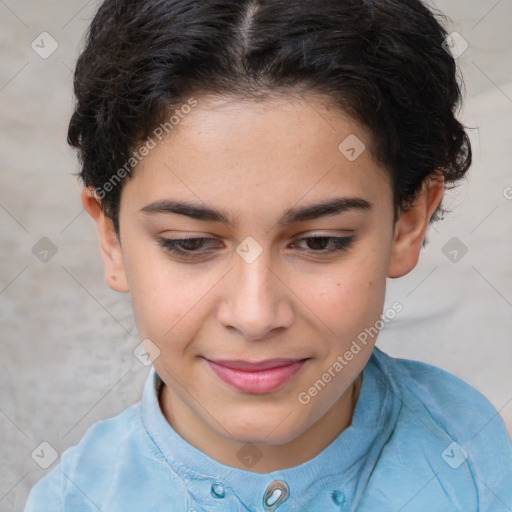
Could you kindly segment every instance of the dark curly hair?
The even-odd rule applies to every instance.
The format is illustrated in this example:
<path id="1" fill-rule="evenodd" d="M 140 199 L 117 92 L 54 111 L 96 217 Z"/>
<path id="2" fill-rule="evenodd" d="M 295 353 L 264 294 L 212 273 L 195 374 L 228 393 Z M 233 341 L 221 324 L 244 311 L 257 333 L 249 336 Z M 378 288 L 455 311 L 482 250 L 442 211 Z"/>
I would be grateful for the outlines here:
<path id="1" fill-rule="evenodd" d="M 127 163 L 135 164 L 134 153 L 173 112 L 180 113 L 192 94 L 210 94 L 250 100 L 274 96 L 318 92 L 372 132 L 372 155 L 391 173 L 396 217 L 413 202 L 425 181 L 443 175 L 447 186 L 452 186 L 465 175 L 471 163 L 471 144 L 463 126 L 454 116 L 461 99 L 461 89 L 455 60 L 443 44 L 448 34 L 438 21 L 434 12 L 418 0 L 105 0 L 99 8 L 88 30 L 85 47 L 78 58 L 74 76 L 75 110 L 70 121 L 67 140 L 77 151 L 82 170 L 78 174 L 85 187 L 94 187 L 106 214 L 112 221 L 119 237 L 119 209 L 122 183 L 131 176 Z M 441 210 L 439 206 L 431 220 L 436 219 Z"/>

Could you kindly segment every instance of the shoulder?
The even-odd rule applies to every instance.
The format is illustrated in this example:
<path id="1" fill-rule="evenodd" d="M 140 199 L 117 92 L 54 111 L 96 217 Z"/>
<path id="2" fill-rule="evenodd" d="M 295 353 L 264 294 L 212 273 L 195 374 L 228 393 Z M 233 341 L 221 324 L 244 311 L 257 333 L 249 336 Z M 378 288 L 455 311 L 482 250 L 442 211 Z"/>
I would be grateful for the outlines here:
<path id="1" fill-rule="evenodd" d="M 158 449 L 148 436 L 141 419 L 141 403 L 137 402 L 116 416 L 99 421 L 91 425 L 79 443 L 65 450 L 62 454 L 58 465 L 32 487 L 23 512 L 37 512 L 45 510 L 71 510 L 70 503 L 77 504 L 84 500 L 84 492 L 92 503 L 101 503 L 117 487 L 128 487 L 135 467 L 151 465 L 159 469 L 159 462 L 165 464 L 163 457 Z"/>
<path id="2" fill-rule="evenodd" d="M 493 405 L 477 390 L 461 379 L 442 369 L 422 362 L 392 357 L 375 348 L 373 360 L 386 383 L 401 404 L 396 426 L 387 447 L 388 461 L 395 465 L 397 460 L 424 473 L 426 480 L 429 475 L 432 480 L 426 489 L 432 498 L 434 486 L 441 495 L 450 496 L 451 503 L 461 503 L 460 510 L 478 505 L 482 511 L 499 511 L 505 503 L 509 510 L 512 506 L 512 444 L 503 420 Z"/>
<path id="3" fill-rule="evenodd" d="M 461 430 L 461 434 L 473 430 L 473 435 L 488 425 L 492 429 L 501 429 L 504 425 L 496 409 L 482 393 L 458 377 L 447 371 L 435 366 L 423 362 L 389 356 L 377 348 L 374 353 L 381 368 L 388 378 L 395 391 L 407 404 L 412 410 L 427 414 L 435 420 L 438 426 L 455 433 Z M 494 421 L 497 417 L 500 421 Z"/>
<path id="4" fill-rule="evenodd" d="M 96 471 L 104 471 L 114 465 L 117 457 L 128 451 L 135 450 L 140 443 L 143 427 L 140 417 L 140 401 L 117 415 L 97 422 L 91 425 L 78 444 L 69 448 L 63 452 L 61 459 L 62 470 L 72 473 L 80 466 L 92 473 Z"/>

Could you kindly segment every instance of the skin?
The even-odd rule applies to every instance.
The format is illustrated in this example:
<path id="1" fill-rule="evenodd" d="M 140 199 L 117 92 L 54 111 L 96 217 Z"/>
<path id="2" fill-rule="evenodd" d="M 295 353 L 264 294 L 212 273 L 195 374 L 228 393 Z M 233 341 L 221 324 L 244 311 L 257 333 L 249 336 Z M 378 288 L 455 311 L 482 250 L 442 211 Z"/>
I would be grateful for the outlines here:
<path id="1" fill-rule="evenodd" d="M 120 241 L 90 187 L 83 190 L 82 203 L 97 225 L 107 284 L 114 290 L 131 294 L 135 319 L 140 339 L 150 339 L 161 352 L 152 364 L 165 383 L 160 399 L 161 408 L 170 425 L 188 442 L 222 464 L 248 470 L 236 454 L 245 444 L 255 444 L 263 456 L 250 470 L 261 473 L 294 466 L 313 458 L 349 426 L 360 389 L 360 374 L 369 359 L 376 336 L 306 405 L 297 400 L 300 393 L 308 390 L 366 328 L 374 326 L 383 312 L 386 278 L 400 278 L 415 268 L 432 213 L 443 198 L 443 179 L 426 183 L 413 206 L 394 224 L 390 174 L 376 163 L 371 154 L 371 134 L 324 99 L 312 95 L 251 102 L 224 98 L 198 97 L 198 104 L 165 139 L 146 156 L 123 185 L 120 212 Z M 279 391 L 259 394 L 241 392 L 224 383 L 210 370 L 204 358 L 258 361 L 280 357 L 311 358 Z M 354 210 L 283 226 L 277 223 L 287 209 L 304 206 L 336 197 L 362 197 L 374 206 L 369 210 Z M 237 219 L 234 226 L 167 213 L 150 215 L 139 210 L 159 199 L 185 200 L 225 211 Z M 157 244 L 158 237 L 179 238 L 186 236 L 213 238 L 213 243 L 184 245 L 185 250 L 214 251 L 193 260 L 171 254 Z M 337 148 L 349 134 L 355 134 L 367 148 L 355 161 L 349 161 Z M 333 246 L 329 240 L 316 242 L 307 238 L 315 235 L 327 237 L 356 236 L 348 250 L 326 255 L 320 252 Z M 251 264 L 238 255 L 235 249 L 250 235 L 263 251 Z"/>

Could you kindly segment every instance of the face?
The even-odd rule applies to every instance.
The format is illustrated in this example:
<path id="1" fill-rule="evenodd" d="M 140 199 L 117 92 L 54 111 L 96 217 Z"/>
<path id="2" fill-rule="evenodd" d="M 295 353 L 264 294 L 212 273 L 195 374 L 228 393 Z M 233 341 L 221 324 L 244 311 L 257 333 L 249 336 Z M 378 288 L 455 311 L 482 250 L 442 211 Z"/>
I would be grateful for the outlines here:
<path id="1" fill-rule="evenodd" d="M 157 346 L 160 354 L 152 363 L 166 385 L 166 396 L 175 414 L 179 413 L 217 437 L 240 443 L 275 445 L 291 442 L 319 423 L 343 397 L 368 360 L 376 338 L 368 337 L 356 353 L 353 343 L 363 331 L 377 324 L 383 311 L 386 278 L 402 275 L 415 266 L 429 217 L 440 199 L 440 193 L 420 196 L 419 210 L 402 217 L 398 227 L 394 225 L 390 174 L 372 159 L 370 134 L 358 124 L 316 96 L 297 99 L 285 98 L 259 103 L 199 97 L 196 106 L 163 141 L 150 151 L 123 186 L 120 213 L 120 245 L 116 245 L 100 226 L 100 213 L 96 214 L 109 285 L 118 291 L 130 292 L 139 336 Z M 260 362 L 272 359 L 292 359 L 280 368 L 259 373 L 232 370 L 209 362 L 223 360 Z M 331 376 L 322 387 L 314 385 L 327 373 Z M 342 356 L 349 351 L 354 354 L 350 360 Z"/>

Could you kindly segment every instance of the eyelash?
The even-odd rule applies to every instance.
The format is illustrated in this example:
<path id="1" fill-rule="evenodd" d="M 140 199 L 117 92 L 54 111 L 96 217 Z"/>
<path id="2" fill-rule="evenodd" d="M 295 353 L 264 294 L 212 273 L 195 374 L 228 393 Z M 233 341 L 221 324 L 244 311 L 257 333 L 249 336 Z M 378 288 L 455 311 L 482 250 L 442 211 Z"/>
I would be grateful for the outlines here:
<path id="1" fill-rule="evenodd" d="M 206 255 L 214 251 L 213 250 L 201 251 L 197 251 L 186 250 L 179 248 L 180 244 L 194 241 L 203 242 L 213 240 L 215 240 L 211 238 L 189 237 L 191 238 L 177 239 L 158 238 L 158 245 L 168 252 L 190 259 Z M 343 237 L 313 236 L 300 239 L 298 241 L 323 239 L 333 241 L 334 247 L 330 249 L 316 250 L 309 250 L 313 254 L 328 255 L 330 254 L 343 252 L 349 250 L 354 241 L 355 236 Z M 303 250 L 308 251 L 308 248 Z"/>

